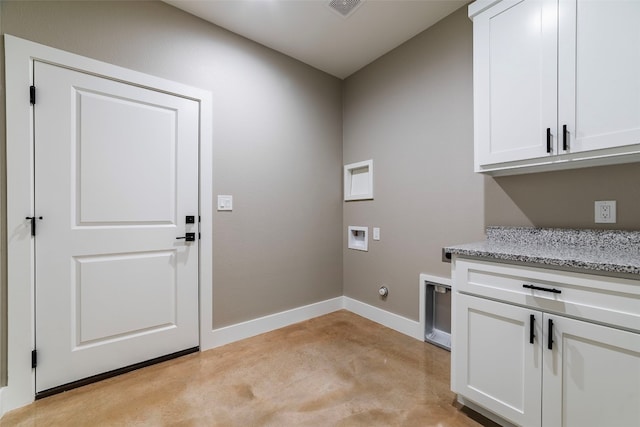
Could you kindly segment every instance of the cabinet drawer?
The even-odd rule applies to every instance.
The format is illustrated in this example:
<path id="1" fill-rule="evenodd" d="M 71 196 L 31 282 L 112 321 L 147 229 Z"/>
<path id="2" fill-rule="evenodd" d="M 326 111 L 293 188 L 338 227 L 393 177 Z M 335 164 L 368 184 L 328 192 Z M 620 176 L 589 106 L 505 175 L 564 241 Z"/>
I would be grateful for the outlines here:
<path id="1" fill-rule="evenodd" d="M 640 332 L 640 280 L 635 280 L 545 269 L 537 267 L 520 266 L 456 258 L 455 263 L 454 291 L 525 306 L 547 312 L 555 313 Z"/>

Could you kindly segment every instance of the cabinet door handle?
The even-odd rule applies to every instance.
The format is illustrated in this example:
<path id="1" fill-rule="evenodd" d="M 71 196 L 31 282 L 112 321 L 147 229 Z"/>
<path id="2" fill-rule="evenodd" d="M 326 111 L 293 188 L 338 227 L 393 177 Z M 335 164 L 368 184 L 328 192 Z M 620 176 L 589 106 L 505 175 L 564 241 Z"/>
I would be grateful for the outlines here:
<path id="1" fill-rule="evenodd" d="M 41 216 L 37 217 L 33 216 L 35 217 L 27 217 L 24 219 L 30 220 L 31 230 L 31 236 L 35 237 L 36 235 L 36 222 L 37 220 L 41 220 L 44 218 Z"/>
<path id="2" fill-rule="evenodd" d="M 529 343 L 532 344 L 534 343 L 535 333 L 534 334 L 535 328 L 535 317 L 532 313 L 530 316 L 529 341 Z"/>
<path id="3" fill-rule="evenodd" d="M 552 350 L 553 348 L 553 321 L 552 319 L 548 319 L 548 339 L 547 346 L 549 350 Z"/>
<path id="4" fill-rule="evenodd" d="M 536 290 L 544 291 L 554 293 L 559 294 L 563 291 L 553 288 L 546 288 L 540 287 L 533 285 L 527 284 L 523 284 L 522 287 L 525 288 L 529 289 Z"/>
<path id="5" fill-rule="evenodd" d="M 546 145 L 547 153 L 551 153 L 551 148 L 552 150 L 551 143 L 551 128 L 547 128 L 546 131 Z"/>
<path id="6" fill-rule="evenodd" d="M 568 150 L 568 135 L 567 124 L 563 125 L 563 150 Z"/>

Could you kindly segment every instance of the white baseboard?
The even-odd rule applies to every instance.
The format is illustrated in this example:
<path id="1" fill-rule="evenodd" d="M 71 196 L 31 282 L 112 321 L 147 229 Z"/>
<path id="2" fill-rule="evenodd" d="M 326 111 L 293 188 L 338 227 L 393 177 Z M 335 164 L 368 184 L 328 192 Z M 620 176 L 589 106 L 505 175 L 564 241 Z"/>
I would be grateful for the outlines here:
<path id="1" fill-rule="evenodd" d="M 424 327 L 418 322 L 356 300 L 348 297 L 343 296 L 281 312 L 213 330 L 203 335 L 200 347 L 202 351 L 220 346 L 268 332 L 296 323 L 327 314 L 341 309 L 345 309 L 382 325 L 419 340 L 424 341 Z"/>
<path id="2" fill-rule="evenodd" d="M 319 316 L 343 309 L 343 296 L 331 299 L 258 318 L 225 327 L 215 329 L 204 335 L 201 344 L 201 351 L 213 348 L 268 332 Z"/>
<path id="3" fill-rule="evenodd" d="M 451 286 L 451 279 L 421 274 L 419 286 L 419 321 L 415 321 L 354 299 L 344 296 L 335 298 L 277 313 L 221 328 L 215 329 L 203 334 L 200 346 L 203 351 L 271 331 L 342 309 L 345 309 L 382 325 L 424 342 L 425 322 L 425 281 Z"/>
<path id="4" fill-rule="evenodd" d="M 395 330 L 411 337 L 424 341 L 424 331 L 420 332 L 420 324 L 418 322 L 359 301 L 348 297 L 344 297 L 344 308 L 352 312 L 382 325 Z"/>

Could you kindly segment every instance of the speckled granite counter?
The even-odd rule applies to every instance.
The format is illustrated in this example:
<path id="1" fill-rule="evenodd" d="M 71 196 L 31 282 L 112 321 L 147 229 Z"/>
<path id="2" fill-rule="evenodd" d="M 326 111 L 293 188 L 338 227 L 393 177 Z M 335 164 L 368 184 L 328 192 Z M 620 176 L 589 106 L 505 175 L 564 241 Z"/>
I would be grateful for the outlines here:
<path id="1" fill-rule="evenodd" d="M 463 256 L 484 258 L 507 262 L 514 262 L 583 270 L 602 273 L 640 275 L 640 231 L 596 230 L 584 230 L 514 227 L 487 227 L 487 241 L 445 247 L 443 252 Z"/>

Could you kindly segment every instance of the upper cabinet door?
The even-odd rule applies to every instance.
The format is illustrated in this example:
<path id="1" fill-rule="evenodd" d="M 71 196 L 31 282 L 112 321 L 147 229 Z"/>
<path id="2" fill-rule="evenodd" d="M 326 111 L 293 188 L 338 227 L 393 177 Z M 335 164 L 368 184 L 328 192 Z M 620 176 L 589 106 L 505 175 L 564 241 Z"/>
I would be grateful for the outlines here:
<path id="1" fill-rule="evenodd" d="M 640 143 L 640 1 L 616 0 L 591 1 L 587 0 L 562 0 L 559 4 L 559 124 L 561 149 L 565 139 L 570 153 L 626 146 Z M 566 137 L 563 131 L 566 124 Z"/>
<path id="2" fill-rule="evenodd" d="M 546 157 L 557 152 L 557 2 L 553 0 L 506 0 L 488 9 L 474 17 L 474 89 L 476 167 L 498 163 Z"/>

